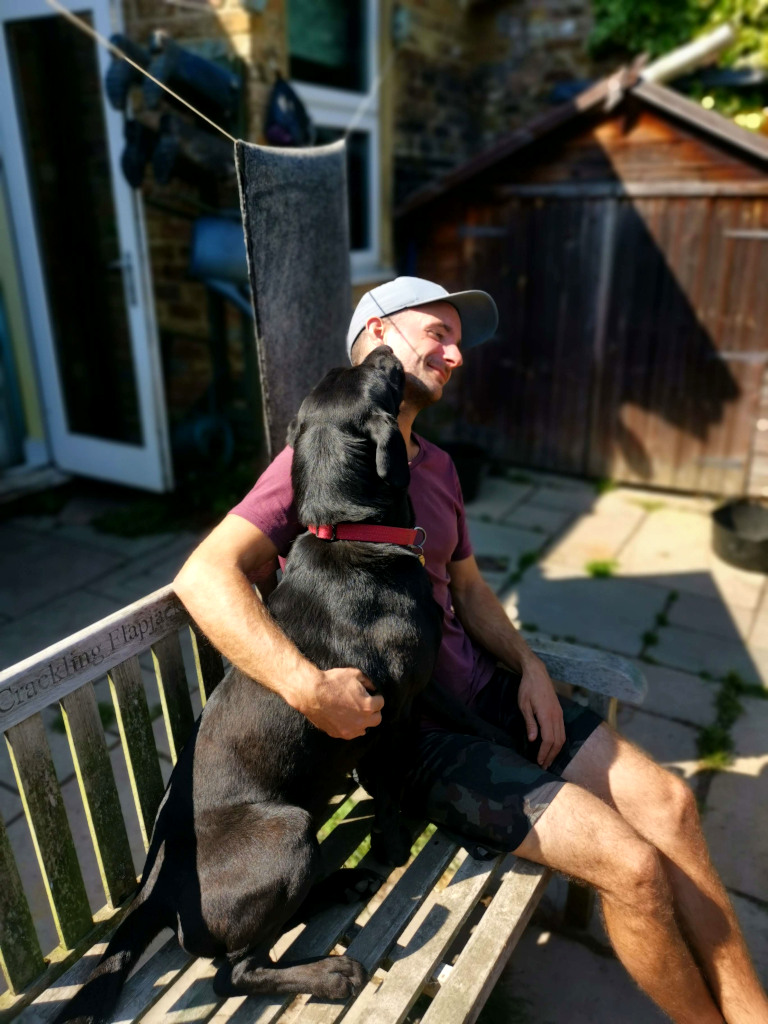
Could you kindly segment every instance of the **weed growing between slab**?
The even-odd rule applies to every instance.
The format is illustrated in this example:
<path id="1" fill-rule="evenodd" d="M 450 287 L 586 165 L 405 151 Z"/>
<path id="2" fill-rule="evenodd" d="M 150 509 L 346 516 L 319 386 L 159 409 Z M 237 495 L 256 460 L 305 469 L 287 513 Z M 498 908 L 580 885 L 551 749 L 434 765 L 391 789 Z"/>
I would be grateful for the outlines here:
<path id="1" fill-rule="evenodd" d="M 747 683 L 735 672 L 730 672 L 723 678 L 715 700 L 716 716 L 712 724 L 701 729 L 697 739 L 698 754 L 705 767 L 713 771 L 721 770 L 733 762 L 734 743 L 731 733 L 732 727 L 745 710 L 740 698 L 744 696 L 759 696 L 763 699 L 768 699 L 768 692 L 761 687 Z"/>
<path id="2" fill-rule="evenodd" d="M 658 630 L 668 625 L 669 621 L 669 613 L 674 603 L 678 600 L 679 594 L 677 591 L 671 591 L 668 595 L 664 605 L 660 612 L 657 613 L 654 620 L 654 627 L 648 630 L 642 634 L 642 646 L 639 658 L 645 662 L 651 664 L 658 664 L 657 660 L 649 653 L 650 649 L 658 645 L 660 639 Z"/>
<path id="3" fill-rule="evenodd" d="M 596 579 L 613 577 L 620 564 L 614 559 L 608 559 L 606 560 L 594 560 L 590 561 L 585 564 L 585 570 L 591 577 Z"/>

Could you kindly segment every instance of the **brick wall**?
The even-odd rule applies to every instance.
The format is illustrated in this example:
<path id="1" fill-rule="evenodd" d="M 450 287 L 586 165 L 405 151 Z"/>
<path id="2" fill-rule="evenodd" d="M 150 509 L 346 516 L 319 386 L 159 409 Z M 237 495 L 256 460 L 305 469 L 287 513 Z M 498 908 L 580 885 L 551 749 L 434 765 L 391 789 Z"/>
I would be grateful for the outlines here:
<path id="1" fill-rule="evenodd" d="M 408 37 L 399 49 L 395 89 L 395 151 L 397 199 L 491 144 L 501 135 L 529 119 L 549 104 L 553 86 L 562 81 L 597 77 L 607 70 L 589 60 L 585 46 L 592 24 L 590 0 L 513 0 L 464 4 L 451 0 L 403 0 L 401 6 L 407 11 Z"/>
<path id="2" fill-rule="evenodd" d="M 211 339 L 217 317 L 223 317 L 229 367 L 236 387 L 242 389 L 243 349 L 240 315 L 227 303 L 212 308 L 207 288 L 188 276 L 192 224 L 195 216 L 239 207 L 233 161 L 231 178 L 217 181 L 189 176 L 175 177 L 166 187 L 155 182 L 149 165 L 142 188 L 157 321 L 163 357 L 168 411 L 172 427 L 209 403 L 209 389 L 212 380 Z M 210 0 L 210 10 L 199 12 L 159 0 L 123 0 L 125 34 L 145 46 L 153 29 L 165 29 L 177 43 L 203 55 L 234 60 L 243 76 L 242 119 L 235 133 L 254 141 L 262 141 L 263 120 L 268 94 L 277 72 L 288 75 L 284 0 L 269 0 L 262 14 L 245 11 L 237 0 Z M 193 114 L 181 115 L 194 128 L 206 128 Z M 246 406 L 242 397 L 235 399 L 242 420 Z"/>

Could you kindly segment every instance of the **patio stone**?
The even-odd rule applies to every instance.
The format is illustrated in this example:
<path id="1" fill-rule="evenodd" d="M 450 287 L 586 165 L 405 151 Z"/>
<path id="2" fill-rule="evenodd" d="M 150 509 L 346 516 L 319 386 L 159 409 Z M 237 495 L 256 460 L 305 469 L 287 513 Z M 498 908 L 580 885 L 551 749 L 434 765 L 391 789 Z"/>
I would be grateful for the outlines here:
<path id="1" fill-rule="evenodd" d="M 111 574 L 88 588 L 119 602 L 118 608 L 133 602 L 170 583 L 188 556 L 203 537 L 185 532 L 159 552 L 150 552 L 127 565 L 124 570 Z"/>
<path id="2" fill-rule="evenodd" d="M 751 901 L 735 893 L 730 893 L 731 900 L 746 940 L 747 946 L 759 979 L 764 988 L 768 989 L 768 907 L 758 905 Z"/>
<path id="3" fill-rule="evenodd" d="M 624 704 L 619 710 L 616 722 L 621 733 L 648 753 L 657 761 L 665 766 L 696 760 L 698 755 L 696 743 L 697 729 L 655 714 L 649 714 L 644 710 Z"/>
<path id="4" fill-rule="evenodd" d="M 768 817 L 765 812 L 768 802 L 768 701 L 757 698 L 742 697 L 743 713 L 731 730 L 737 757 L 733 764 L 713 777 L 709 791 L 704 825 L 714 861 L 720 871 L 727 886 L 739 892 L 768 902 Z"/>
<path id="5" fill-rule="evenodd" d="M 485 557 L 497 559 L 508 558 L 508 575 L 516 570 L 520 556 L 529 552 L 538 552 L 545 542 L 546 537 L 538 533 L 509 526 L 469 519 L 468 523 L 469 531 L 475 555 L 479 558 Z"/>
<path id="6" fill-rule="evenodd" d="M 493 519 L 500 519 L 504 517 L 532 492 L 533 488 L 531 485 L 510 482 L 502 477 L 492 476 L 487 476 L 483 479 L 480 489 L 479 496 L 472 502 L 466 505 L 467 515 L 473 518 L 480 518 L 489 517 Z"/>
<path id="7" fill-rule="evenodd" d="M 704 818 L 704 828 L 714 863 L 728 887 L 740 893 L 768 902 L 768 817 L 765 812 L 768 801 L 768 756 L 749 758 L 739 758 L 725 771 L 719 772 L 712 780 L 707 799 L 707 808 Z"/>
<path id="8" fill-rule="evenodd" d="M 670 624 L 717 636 L 736 642 L 745 642 L 749 632 L 753 617 L 753 611 L 736 605 L 729 607 L 721 599 L 683 592 L 671 606 L 667 614 Z M 768 645 L 768 629 L 765 637 Z"/>
<path id="9" fill-rule="evenodd" d="M 636 1024 L 662 1024 L 668 1019 L 637 987 L 618 960 L 612 955 L 597 955 L 587 946 L 533 924 L 527 928 L 478 1019 L 478 1024 L 492 1024 L 502 1021 L 518 1024 L 552 1024 L 566 1020 L 571 1024 L 614 1024 L 618 1021 Z"/>
<path id="10" fill-rule="evenodd" d="M 56 524 L 51 535 L 57 539 L 67 539 L 91 547 L 98 548 L 113 552 L 126 560 L 131 560 L 142 556 L 150 552 L 160 551 L 163 547 L 173 543 L 178 535 L 174 533 L 151 534 L 135 537 L 125 537 L 99 531 L 88 524 L 78 523 Z"/>
<path id="11" fill-rule="evenodd" d="M 707 682 L 693 675 L 663 666 L 638 661 L 638 666 L 648 681 L 648 692 L 642 707 L 644 711 L 679 720 L 694 726 L 702 727 L 711 724 L 716 716 L 714 702 L 717 691 L 717 685 L 711 682 Z"/>
<path id="12" fill-rule="evenodd" d="M 0 582 L 0 611 L 12 617 L 20 616 L 53 600 L 98 579 L 121 563 L 122 559 L 113 553 L 65 541 L 57 540 L 49 534 L 40 535 L 5 523 L 0 525 L 0 561 L 5 567 Z"/>
<path id="13" fill-rule="evenodd" d="M 555 567 L 545 566 L 528 573 L 524 579 L 509 591 L 504 604 L 516 609 L 521 621 L 535 624 L 541 630 L 564 639 L 573 638 L 574 642 L 600 647 L 636 657 L 642 648 L 642 631 L 651 627 L 667 596 L 662 589 L 622 578 L 595 579 L 562 569 L 559 575 L 553 571 Z"/>
<path id="14" fill-rule="evenodd" d="M 622 548 L 632 535 L 645 514 L 639 509 L 635 509 L 621 515 L 603 513 L 581 516 L 547 553 L 545 562 L 551 564 L 584 568 L 589 562 L 617 560 Z"/>
<path id="15" fill-rule="evenodd" d="M 68 594 L 57 597 L 46 604 L 44 610 L 30 611 L 14 621 L 0 626 L 0 668 L 5 668 L 38 652 L 75 632 L 87 627 L 121 607 L 120 601 L 86 589 L 75 589 Z"/>
<path id="16" fill-rule="evenodd" d="M 503 519 L 504 525 L 530 529 L 550 535 L 558 533 L 562 529 L 574 518 L 574 513 L 566 509 L 555 509 L 532 505 L 528 501 L 524 501 Z"/>
<path id="17" fill-rule="evenodd" d="M 749 635 L 749 639 L 750 643 L 758 647 L 768 648 L 768 577 L 765 577 L 766 583 L 758 605 Z"/>
<path id="18" fill-rule="evenodd" d="M 725 639 L 719 635 L 671 626 L 658 630 L 659 642 L 652 650 L 653 658 L 662 664 L 682 669 L 694 675 L 704 671 L 715 677 L 724 677 L 729 671 L 737 672 L 744 681 L 751 683 L 762 683 L 763 679 L 768 680 L 768 651 L 761 649 L 748 649 L 742 641 Z"/>
<path id="19" fill-rule="evenodd" d="M 757 606 L 764 586 L 764 577 L 736 569 L 719 560 L 711 550 L 711 525 L 708 517 L 674 509 L 664 509 L 648 516 L 621 553 L 622 573 L 647 577 L 649 582 L 655 582 L 678 590 L 720 599 L 729 606 L 753 609 Z"/>
<path id="20" fill-rule="evenodd" d="M 23 805 L 14 784 L 8 785 L 5 781 L 5 774 L 0 782 L 0 817 L 6 826 L 12 822 L 23 813 Z"/>
<path id="21" fill-rule="evenodd" d="M 549 486 L 537 488 L 529 498 L 530 504 L 544 507 L 565 510 L 575 513 L 585 514 L 592 510 L 597 496 L 591 487 L 579 488 L 557 488 Z"/>

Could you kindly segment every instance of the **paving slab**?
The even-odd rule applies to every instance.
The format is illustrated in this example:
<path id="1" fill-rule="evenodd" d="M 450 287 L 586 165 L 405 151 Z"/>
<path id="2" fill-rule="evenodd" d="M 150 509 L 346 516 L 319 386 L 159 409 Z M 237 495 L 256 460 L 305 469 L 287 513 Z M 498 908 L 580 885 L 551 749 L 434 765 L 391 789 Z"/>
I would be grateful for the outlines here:
<path id="1" fill-rule="evenodd" d="M 734 893 L 730 893 L 731 899 L 761 984 L 768 991 L 768 906 L 757 904 L 753 901 L 740 896 Z"/>
<path id="2" fill-rule="evenodd" d="M 745 711 L 731 730 L 737 757 L 732 766 L 714 776 L 709 790 L 704 825 L 714 861 L 729 888 L 768 903 L 768 758 L 768 701 L 755 698 L 740 698 Z"/>
<path id="3" fill-rule="evenodd" d="M 58 596 L 46 604 L 43 609 L 28 612 L 12 622 L 0 626 L 0 668 L 5 668 L 90 625 L 121 607 L 122 603 L 114 598 L 83 588 L 78 588 L 65 595 Z"/>
<path id="4" fill-rule="evenodd" d="M 89 589 L 119 602 L 118 607 L 128 604 L 170 583 L 189 555 L 203 537 L 185 533 L 178 536 L 163 549 L 157 552 L 150 552 L 132 562 L 119 572 L 109 574 L 90 586 Z"/>
<path id="5" fill-rule="evenodd" d="M 623 704 L 617 715 L 617 726 L 622 735 L 638 745 L 662 765 L 669 766 L 697 760 L 697 728 Z"/>
<path id="6" fill-rule="evenodd" d="M 598 514 L 582 515 L 565 534 L 560 537 L 547 553 L 545 560 L 546 564 L 585 568 L 592 561 L 617 561 L 621 572 L 620 552 L 632 535 L 645 514 L 639 508 L 622 515 L 604 513 Z"/>
<path id="7" fill-rule="evenodd" d="M 511 482 L 503 477 L 487 476 L 482 481 L 478 497 L 466 506 L 467 514 L 474 518 L 482 518 L 501 519 L 507 515 L 533 491 L 533 485 Z"/>
<path id="8" fill-rule="evenodd" d="M 536 566 L 522 581 L 511 588 L 504 600 L 523 622 L 533 623 L 542 631 L 564 638 L 573 638 L 575 642 L 604 648 L 631 656 L 639 655 L 642 645 L 642 633 L 651 627 L 666 598 L 666 592 L 661 588 L 622 578 L 597 579 L 564 571 L 558 576 L 552 567 L 546 567 L 546 574 Z"/>
<path id="9" fill-rule="evenodd" d="M 696 727 L 707 726 L 714 721 L 716 712 L 714 703 L 717 692 L 717 684 L 705 681 L 694 675 L 663 666 L 638 661 L 637 666 L 643 673 L 648 683 L 648 692 L 641 708 L 646 712 L 671 718 Z"/>
<path id="10" fill-rule="evenodd" d="M 123 562 L 122 558 L 114 553 L 89 547 L 65 540 L 57 540 L 49 534 L 41 535 L 4 523 L 0 525 L 0 561 L 4 566 L 0 584 L 0 612 L 15 618 L 100 578 Z"/>
<path id="11" fill-rule="evenodd" d="M 761 596 L 752 624 L 749 634 L 749 642 L 757 647 L 768 648 L 768 577 L 765 577 L 766 583 Z"/>
<path id="12" fill-rule="evenodd" d="M 535 490 L 529 499 L 531 504 L 544 507 L 569 511 L 573 513 L 585 514 L 592 510 L 597 496 L 591 487 L 577 488 L 564 488 L 549 486 L 542 486 Z"/>
<path id="13" fill-rule="evenodd" d="M 720 597 L 715 598 L 685 592 L 681 592 L 666 614 L 670 624 L 695 630 L 736 642 L 746 642 L 754 616 L 754 611 L 735 605 L 727 606 Z M 766 644 L 768 647 L 768 631 L 766 631 Z"/>
<path id="14" fill-rule="evenodd" d="M 546 537 L 539 533 L 510 526 L 484 522 L 476 519 L 468 519 L 468 526 L 475 555 L 479 557 L 498 558 L 508 558 L 510 573 L 516 570 L 520 556 L 529 552 L 537 553 L 546 541 Z"/>
<path id="15" fill-rule="evenodd" d="M 525 467 L 507 469 L 506 476 L 514 482 L 534 483 L 538 486 L 548 486 L 555 489 L 587 492 L 594 495 L 595 491 L 593 484 L 581 478 Z"/>
<path id="16" fill-rule="evenodd" d="M 613 955 L 597 955 L 591 948 L 534 924 L 527 928 L 478 1019 L 479 1024 L 569 1024 L 615 1024 L 620 1021 L 635 1024 L 662 1024 L 669 1019 L 642 993 Z"/>
<path id="17" fill-rule="evenodd" d="M 715 677 L 722 677 L 731 672 L 736 672 L 745 682 L 761 684 L 768 681 L 768 650 L 749 648 L 740 640 L 728 640 L 718 635 L 674 626 L 658 629 L 659 642 L 652 650 L 652 657 L 662 664 L 678 668 L 693 674 L 698 674 L 703 671 Z"/>
<path id="18" fill-rule="evenodd" d="M 647 516 L 621 553 L 622 573 L 644 577 L 675 589 L 721 600 L 727 604 L 755 610 L 762 595 L 765 579 L 761 574 L 749 573 L 733 568 L 717 558 L 711 548 L 711 524 L 708 517 L 676 509 L 664 509 Z"/>
<path id="19" fill-rule="evenodd" d="M 556 534 L 566 527 L 573 519 L 575 514 L 571 510 L 547 508 L 531 504 L 527 501 L 524 501 L 505 517 L 503 521 L 504 525 L 512 526 L 552 535 Z"/>

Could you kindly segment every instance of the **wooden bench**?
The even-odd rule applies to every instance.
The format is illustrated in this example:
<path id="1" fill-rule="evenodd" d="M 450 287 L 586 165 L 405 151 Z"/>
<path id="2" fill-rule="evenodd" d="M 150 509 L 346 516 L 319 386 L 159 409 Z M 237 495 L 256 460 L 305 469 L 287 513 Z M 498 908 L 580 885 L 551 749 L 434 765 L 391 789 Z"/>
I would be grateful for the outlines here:
<path id="1" fill-rule="evenodd" d="M 202 704 L 225 673 L 221 657 L 201 636 L 169 586 L 0 673 L 0 720 L 60 943 L 44 955 L 5 826 L 0 820 L 0 957 L 8 990 L 0 998 L 0 1019 L 49 1022 L 89 974 L 114 927 L 126 911 L 137 882 L 128 833 L 138 828 L 145 850 L 164 787 L 140 659 L 152 656 L 171 761 L 175 760 L 194 722 L 194 688 Z M 303 1024 L 330 1024 L 344 1014 L 349 1022 L 398 1024 L 422 994 L 432 998 L 423 1018 L 427 1024 L 475 1020 L 549 881 L 549 871 L 511 856 L 475 860 L 439 830 L 426 827 L 407 866 L 392 872 L 369 906 L 339 906 L 282 937 L 275 953 L 295 959 L 344 948 L 370 971 L 372 981 L 351 1006 L 292 997 L 218 999 L 212 990 L 212 962 L 188 958 L 168 932 L 126 984 L 114 1021 L 274 1022 L 290 1004 Z M 640 703 L 645 683 L 635 666 L 616 656 L 555 643 L 534 645 L 555 679 L 589 689 L 589 701 L 604 717 L 613 718 L 617 699 Z M 106 903 L 92 912 L 41 712 L 60 706 Z M 342 865 L 351 857 L 365 865 L 371 801 L 359 790 L 338 795 L 320 836 L 328 867 Z M 127 814 L 121 805 L 94 685 L 107 678 L 134 802 Z"/>

